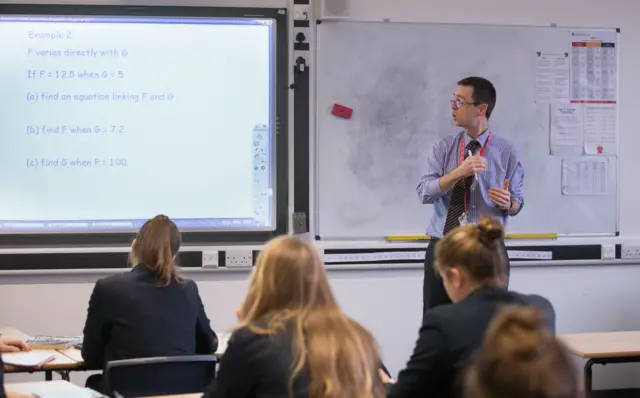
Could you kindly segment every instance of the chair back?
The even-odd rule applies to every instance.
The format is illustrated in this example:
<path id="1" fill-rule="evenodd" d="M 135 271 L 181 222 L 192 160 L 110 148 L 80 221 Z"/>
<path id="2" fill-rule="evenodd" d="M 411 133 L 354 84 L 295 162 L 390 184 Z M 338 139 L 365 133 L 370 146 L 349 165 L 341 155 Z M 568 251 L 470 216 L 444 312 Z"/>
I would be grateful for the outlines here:
<path id="1" fill-rule="evenodd" d="M 143 397 L 199 393 L 204 392 L 206 388 L 215 378 L 216 357 L 212 355 L 187 355 L 189 356 L 159 357 L 121 360 L 107 362 L 103 376 L 103 390 L 105 395 L 112 397 L 118 395 L 126 397 Z"/>

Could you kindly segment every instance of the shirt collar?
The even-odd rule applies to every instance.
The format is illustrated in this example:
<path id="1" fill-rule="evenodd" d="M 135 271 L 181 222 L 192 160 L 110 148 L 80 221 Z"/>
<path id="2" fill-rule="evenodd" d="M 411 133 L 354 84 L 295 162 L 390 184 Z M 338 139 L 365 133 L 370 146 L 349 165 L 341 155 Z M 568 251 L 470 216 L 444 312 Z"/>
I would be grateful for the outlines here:
<path id="1" fill-rule="evenodd" d="M 489 128 L 488 128 L 476 139 L 475 139 L 480 145 L 482 148 L 485 145 L 490 132 Z M 466 130 L 464 136 L 466 144 L 466 145 L 474 139 Z"/>

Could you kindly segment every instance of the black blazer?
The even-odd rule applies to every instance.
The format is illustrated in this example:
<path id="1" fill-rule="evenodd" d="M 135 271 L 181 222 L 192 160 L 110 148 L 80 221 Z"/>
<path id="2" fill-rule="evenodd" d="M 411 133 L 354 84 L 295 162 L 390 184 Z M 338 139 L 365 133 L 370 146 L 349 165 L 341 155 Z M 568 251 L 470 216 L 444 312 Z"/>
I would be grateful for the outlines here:
<path id="1" fill-rule="evenodd" d="M 240 328 L 233 333 L 223 357 L 215 380 L 208 387 L 203 398 L 308 398 L 309 376 L 308 368 L 304 367 L 294 380 L 292 388 L 289 387 L 293 357 L 290 334 L 285 330 L 274 335 L 262 335 L 256 334 L 246 328 Z M 373 376 L 375 380 L 380 380 L 377 371 Z"/>
<path id="2" fill-rule="evenodd" d="M 87 317 L 83 333 L 82 355 L 89 369 L 103 369 L 106 362 L 114 360 L 162 356 L 172 356 L 214 353 L 217 348 L 218 340 L 210 325 L 195 282 L 186 279 L 181 282 L 172 281 L 167 287 L 157 286 L 155 275 L 145 265 L 138 265 L 128 272 L 107 277 L 97 281 L 90 299 Z"/>
<path id="3" fill-rule="evenodd" d="M 208 387 L 203 397 L 210 398 L 232 397 L 237 398 L 259 397 L 264 398 L 308 398 L 308 373 L 305 369 L 300 373 L 294 382 L 292 390 L 293 394 L 289 395 L 289 381 L 291 373 L 292 354 L 291 341 L 288 333 L 284 331 L 273 335 L 262 335 L 256 334 L 246 328 L 240 328 L 233 333 L 220 363 L 216 378 Z"/>
<path id="4" fill-rule="evenodd" d="M 404 370 L 399 373 L 396 384 L 389 388 L 389 397 L 460 397 L 459 377 L 474 351 L 481 346 L 484 335 L 494 315 L 506 304 L 516 304 L 533 305 L 539 308 L 546 314 L 549 328 L 555 333 L 555 314 L 551 302 L 540 296 L 527 296 L 497 288 L 498 287 L 480 287 L 461 302 L 436 307 L 426 312 L 413 353 Z"/>

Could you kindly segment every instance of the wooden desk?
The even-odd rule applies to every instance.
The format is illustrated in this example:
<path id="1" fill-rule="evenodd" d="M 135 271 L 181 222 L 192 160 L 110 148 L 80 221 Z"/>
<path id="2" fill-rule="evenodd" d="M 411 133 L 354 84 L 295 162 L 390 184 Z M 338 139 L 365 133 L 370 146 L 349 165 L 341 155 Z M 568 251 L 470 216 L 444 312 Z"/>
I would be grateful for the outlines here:
<path id="1" fill-rule="evenodd" d="M 640 362 L 640 331 L 626 331 L 624 332 L 589 333 L 558 335 L 559 339 L 564 342 L 573 353 L 578 356 L 587 359 L 584 369 L 584 377 L 585 389 L 589 395 L 592 393 L 592 368 L 594 364 L 599 364 L 603 365 L 617 363 L 629 363 Z"/>
<path id="2" fill-rule="evenodd" d="M 214 355 L 219 359 L 221 359 L 227 347 L 229 340 L 231 336 L 231 333 L 217 333 L 219 339 L 218 348 Z M 72 359 L 79 364 L 84 365 L 84 360 L 79 349 L 71 347 L 71 348 L 64 349 L 58 350 L 60 353 L 65 355 Z"/>
<path id="3" fill-rule="evenodd" d="M 48 349 L 46 350 L 56 357 L 53 361 L 47 363 L 40 368 L 27 368 L 5 365 L 3 370 L 7 373 L 31 373 L 45 371 L 45 380 L 50 382 L 53 378 L 53 371 L 59 372 L 63 380 L 69 381 L 69 371 L 74 370 L 78 370 L 84 366 L 84 360 L 78 361 L 76 357 L 68 355 L 64 352 L 67 350 L 58 350 Z M 30 339 L 30 336 L 15 328 L 1 328 L 0 333 L 5 336 L 26 341 Z M 81 355 L 77 357 L 81 359 Z"/>
<path id="4" fill-rule="evenodd" d="M 5 365 L 4 368 L 5 373 L 31 373 L 41 371 L 45 371 L 45 380 L 50 381 L 53 379 L 53 371 L 59 371 L 63 379 L 69 381 L 69 376 L 68 372 L 71 370 L 77 369 L 83 366 L 85 362 L 78 362 L 66 355 L 56 350 L 41 350 L 48 352 L 55 356 L 54 360 L 49 362 L 38 368 L 18 367 L 9 365 Z M 11 355 L 10 353 L 3 355 Z"/>
<path id="5" fill-rule="evenodd" d="M 45 371 L 45 380 L 49 381 L 53 379 L 52 375 L 54 371 L 59 372 L 63 380 L 70 381 L 69 372 L 73 370 L 83 370 L 85 364 L 80 351 L 75 348 L 69 348 L 58 350 L 46 350 L 51 352 L 57 356 L 55 360 L 46 364 L 41 368 L 36 369 L 15 367 L 11 366 L 3 366 L 6 373 L 31 373 L 41 371 Z M 222 333 L 217 333 L 219 341 L 218 348 L 215 354 L 218 360 L 221 359 L 227 347 L 228 342 L 231 336 L 231 333 L 220 332 Z M 3 328 L 0 332 L 3 335 L 24 340 L 28 340 L 30 336 L 14 328 Z"/>

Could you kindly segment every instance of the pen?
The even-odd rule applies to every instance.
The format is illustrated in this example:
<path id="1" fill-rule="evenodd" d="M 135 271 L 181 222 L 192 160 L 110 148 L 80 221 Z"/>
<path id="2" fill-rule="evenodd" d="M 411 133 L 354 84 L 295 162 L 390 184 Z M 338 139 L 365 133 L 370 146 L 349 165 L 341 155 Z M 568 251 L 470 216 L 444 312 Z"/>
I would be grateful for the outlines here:
<path id="1" fill-rule="evenodd" d="M 478 172 L 474 173 L 475 177 L 475 181 L 474 182 L 478 180 L 478 177 L 477 173 Z M 468 153 L 470 157 L 473 156 L 473 155 L 470 149 L 468 152 Z"/>

